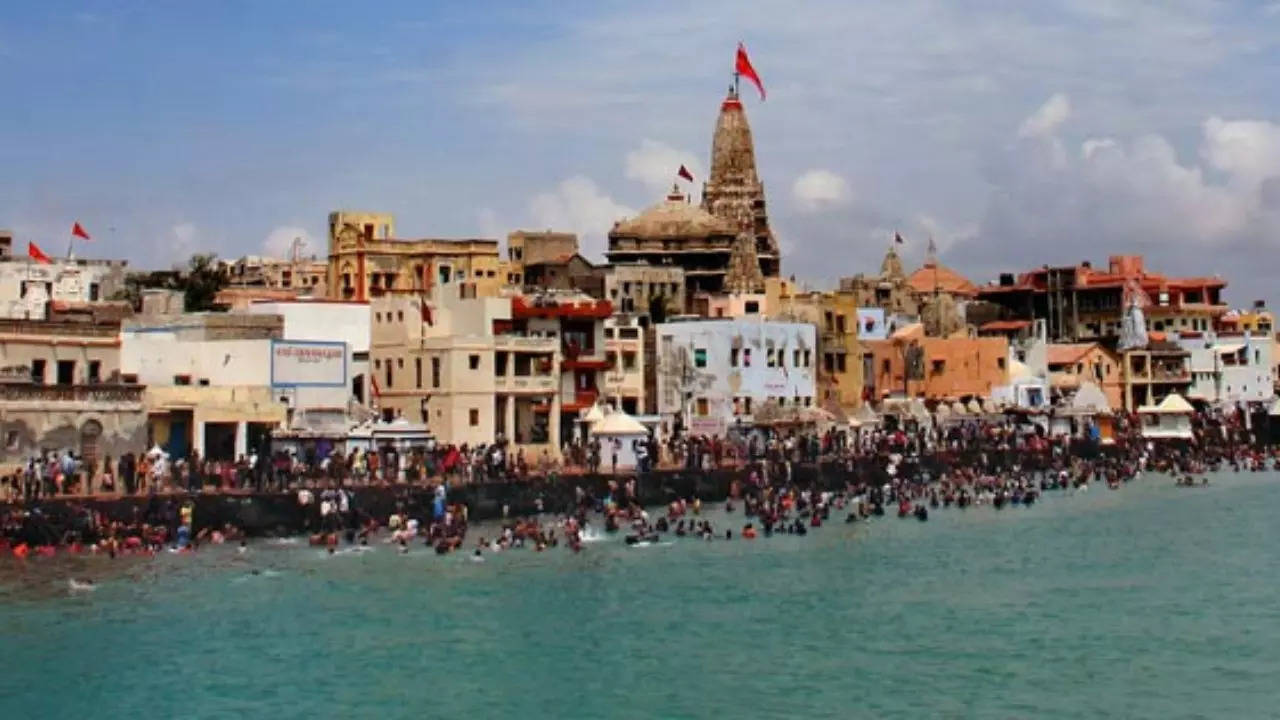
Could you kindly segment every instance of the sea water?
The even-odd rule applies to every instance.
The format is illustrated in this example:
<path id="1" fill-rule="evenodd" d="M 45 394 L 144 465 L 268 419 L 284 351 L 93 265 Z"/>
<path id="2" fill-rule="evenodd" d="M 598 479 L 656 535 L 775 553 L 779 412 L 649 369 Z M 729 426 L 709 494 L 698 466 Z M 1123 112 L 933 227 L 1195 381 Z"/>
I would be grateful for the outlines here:
<path id="1" fill-rule="evenodd" d="M 1280 715 L 1280 530 L 1280 475 L 1215 475 L 1209 487 L 1177 488 L 1168 477 L 1150 475 L 1117 491 L 1051 492 L 1034 506 L 935 510 L 927 522 L 889 517 L 846 525 L 840 515 L 805 535 L 737 540 L 744 517 L 710 511 L 719 532 L 733 528 L 734 541 L 664 538 L 664 544 L 639 550 L 613 534 L 575 554 L 562 547 L 538 554 L 529 548 L 487 555 L 487 563 L 469 562 L 470 551 L 442 557 L 417 544 L 407 556 L 379 542 L 372 551 L 331 556 L 315 548 L 258 542 L 241 555 L 232 546 L 150 558 L 0 559 L 0 718 L 165 717 L 741 718 L 854 717 L 1100 718 L 1273 717 Z M 69 592 L 70 577 L 95 579 L 95 592 Z"/>

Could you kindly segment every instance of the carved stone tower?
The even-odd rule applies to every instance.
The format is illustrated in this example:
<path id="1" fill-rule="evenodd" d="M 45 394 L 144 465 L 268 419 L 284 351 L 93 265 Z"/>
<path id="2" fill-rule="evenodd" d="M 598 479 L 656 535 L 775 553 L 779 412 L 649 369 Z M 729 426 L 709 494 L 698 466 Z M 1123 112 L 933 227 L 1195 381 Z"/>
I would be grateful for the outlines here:
<path id="1" fill-rule="evenodd" d="M 711 214 L 730 221 L 741 231 L 748 233 L 755 241 L 755 249 L 762 275 L 776 278 L 780 273 L 780 257 L 778 245 L 769 225 L 764 190 L 757 172 L 752 134 L 743 106 L 735 90 L 731 88 L 727 97 L 722 103 L 713 138 L 710 175 L 703 188 L 702 207 Z"/>

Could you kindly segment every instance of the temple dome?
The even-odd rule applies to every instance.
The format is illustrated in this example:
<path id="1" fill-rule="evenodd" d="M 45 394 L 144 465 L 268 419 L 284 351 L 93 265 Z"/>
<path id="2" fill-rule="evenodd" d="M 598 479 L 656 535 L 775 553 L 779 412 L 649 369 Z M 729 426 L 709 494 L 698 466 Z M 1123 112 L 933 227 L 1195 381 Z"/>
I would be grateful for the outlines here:
<path id="1" fill-rule="evenodd" d="M 616 237 L 633 237 L 651 239 L 675 239 L 725 237 L 731 240 L 738 232 L 732 223 L 688 202 L 678 191 L 674 190 L 664 201 L 650 207 L 634 217 L 616 222 L 609 235 Z"/>

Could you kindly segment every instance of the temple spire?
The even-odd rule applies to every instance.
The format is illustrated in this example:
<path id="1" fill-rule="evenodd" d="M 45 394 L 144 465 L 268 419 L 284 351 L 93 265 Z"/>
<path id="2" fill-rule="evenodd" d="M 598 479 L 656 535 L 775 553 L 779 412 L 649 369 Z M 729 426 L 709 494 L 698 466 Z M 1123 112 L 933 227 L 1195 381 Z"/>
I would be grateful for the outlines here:
<path id="1" fill-rule="evenodd" d="M 779 250 L 769 224 L 764 191 L 757 170 L 752 132 L 736 87 L 731 87 L 721 105 L 713 137 L 710 168 L 703 190 L 702 207 L 710 213 L 729 221 L 755 239 L 761 268 L 765 276 L 776 277 L 780 274 Z"/>

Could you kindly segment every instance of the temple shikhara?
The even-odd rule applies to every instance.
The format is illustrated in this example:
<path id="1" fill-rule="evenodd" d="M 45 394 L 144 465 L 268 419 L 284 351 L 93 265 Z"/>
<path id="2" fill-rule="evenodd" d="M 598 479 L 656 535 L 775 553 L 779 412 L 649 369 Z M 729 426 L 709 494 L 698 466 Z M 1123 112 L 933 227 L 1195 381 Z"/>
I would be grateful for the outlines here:
<path id="1" fill-rule="evenodd" d="M 764 293 L 764 278 L 778 278 L 781 266 L 778 245 L 769 224 L 764 188 L 757 171 L 753 139 L 743 104 L 736 89 L 731 88 L 720 108 L 712 141 L 710 178 L 705 182 L 700 205 L 694 205 L 675 185 L 664 200 L 632 218 L 619 220 L 609 232 L 607 258 L 610 263 L 642 263 L 683 268 L 687 295 L 691 298 L 699 293 L 716 294 L 729 290 Z"/>

